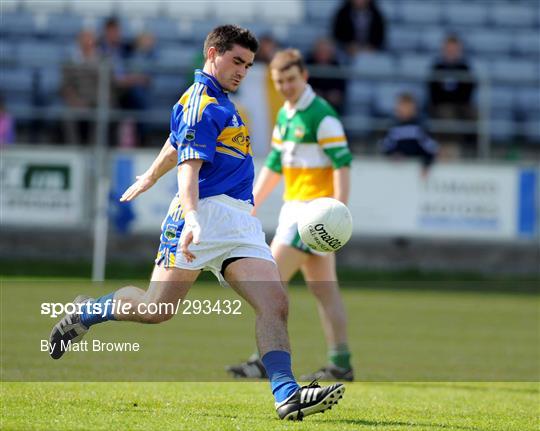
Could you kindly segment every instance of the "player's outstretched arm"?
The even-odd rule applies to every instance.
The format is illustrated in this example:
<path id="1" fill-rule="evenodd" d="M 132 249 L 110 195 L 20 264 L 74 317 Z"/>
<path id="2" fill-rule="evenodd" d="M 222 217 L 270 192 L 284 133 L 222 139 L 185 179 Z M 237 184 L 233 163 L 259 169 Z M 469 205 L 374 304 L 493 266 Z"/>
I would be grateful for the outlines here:
<path id="1" fill-rule="evenodd" d="M 191 243 L 198 244 L 200 240 L 201 229 L 198 220 L 197 212 L 199 197 L 199 172 L 204 160 L 196 159 L 190 159 L 181 163 L 178 168 L 178 183 L 179 197 L 183 215 L 184 215 L 185 223 L 180 242 L 181 251 L 188 262 L 192 262 L 197 257 L 187 249 Z"/>
<path id="2" fill-rule="evenodd" d="M 136 181 L 123 194 L 120 199 L 121 202 L 127 202 L 136 198 L 137 196 L 151 188 L 157 181 L 162 176 L 176 166 L 177 162 L 177 150 L 170 143 L 168 138 L 160 152 L 148 170 L 141 175 L 136 177 Z"/>
<path id="3" fill-rule="evenodd" d="M 345 166 L 340 168 L 333 171 L 334 194 L 334 198 L 345 204 L 347 204 L 349 198 L 350 188 L 350 168 L 347 166 Z"/>
<path id="4" fill-rule="evenodd" d="M 252 212 L 254 216 L 258 207 L 266 200 L 269 195 L 277 185 L 281 179 L 281 174 L 274 171 L 265 166 L 261 170 L 254 187 L 254 200 L 255 206 Z"/>

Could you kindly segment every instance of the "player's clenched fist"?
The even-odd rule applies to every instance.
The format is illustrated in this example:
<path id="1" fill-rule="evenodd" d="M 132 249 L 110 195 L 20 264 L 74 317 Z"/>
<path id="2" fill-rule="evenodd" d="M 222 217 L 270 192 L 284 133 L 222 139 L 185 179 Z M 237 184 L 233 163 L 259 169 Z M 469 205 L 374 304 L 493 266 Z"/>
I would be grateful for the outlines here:
<path id="1" fill-rule="evenodd" d="M 188 250 L 190 243 L 199 244 L 200 240 L 201 228 L 198 219 L 197 211 L 193 210 L 186 213 L 184 219 L 185 220 L 184 229 L 180 244 L 182 253 L 188 262 L 192 262 L 196 257 L 195 255 Z"/>
<path id="2" fill-rule="evenodd" d="M 146 174 L 141 175 L 136 177 L 136 182 L 129 187 L 120 198 L 120 202 L 127 202 L 132 200 L 136 198 L 137 196 L 151 188 L 157 180 L 150 175 Z"/>

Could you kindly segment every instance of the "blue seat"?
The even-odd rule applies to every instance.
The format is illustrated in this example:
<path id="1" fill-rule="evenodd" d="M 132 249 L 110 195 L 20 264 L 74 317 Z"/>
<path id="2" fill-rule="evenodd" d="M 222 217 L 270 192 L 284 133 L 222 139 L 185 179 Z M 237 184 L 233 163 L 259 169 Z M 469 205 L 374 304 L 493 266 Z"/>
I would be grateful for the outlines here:
<path id="1" fill-rule="evenodd" d="M 49 36 L 70 39 L 74 39 L 84 27 L 83 17 L 69 13 L 60 15 L 49 15 L 44 29 L 40 31 Z"/>
<path id="2" fill-rule="evenodd" d="M 434 61 L 433 56 L 429 55 L 415 54 L 406 54 L 400 57 L 397 68 L 399 74 L 406 77 L 423 78 L 427 77 L 430 71 L 431 66 Z"/>
<path id="3" fill-rule="evenodd" d="M 0 90 L 4 93 L 19 92 L 31 94 L 33 82 L 33 72 L 31 69 L 19 68 L 7 68 L 3 67 L 0 82 Z"/>
<path id="4" fill-rule="evenodd" d="M 318 20 L 322 20 L 331 21 L 341 6 L 341 2 L 328 1 L 312 0 L 306 0 L 306 12 L 308 17 L 313 18 Z"/>
<path id="5" fill-rule="evenodd" d="M 488 54 L 503 54 L 507 55 L 511 52 L 513 44 L 512 34 L 506 31 L 498 29 L 483 29 L 472 31 L 464 35 L 464 39 L 467 47 L 474 51 L 475 53 Z"/>
<path id="6" fill-rule="evenodd" d="M 39 66 L 58 65 L 66 59 L 67 55 L 65 44 L 48 42 L 41 42 L 37 40 L 35 41 L 27 41 L 23 42 L 19 45 L 17 54 L 18 56 L 18 60 L 22 65 L 35 66 Z"/>
<path id="7" fill-rule="evenodd" d="M 529 121 L 525 124 L 525 130 L 526 138 L 531 142 L 540 143 L 540 115 L 535 118 Z"/>
<path id="8" fill-rule="evenodd" d="M 305 52 L 306 51 L 308 52 L 312 50 L 315 43 L 319 38 L 327 36 L 328 32 L 326 27 L 314 26 L 308 26 L 304 25 L 300 26 L 296 25 L 288 26 L 288 35 L 287 40 L 294 41 L 294 46 L 299 49 Z"/>
<path id="9" fill-rule="evenodd" d="M 401 7 L 401 15 L 404 22 L 416 24 L 426 24 L 437 25 L 441 21 L 442 15 L 442 3 L 438 2 L 430 2 L 415 0 L 410 0 L 403 3 Z"/>
<path id="10" fill-rule="evenodd" d="M 2 11 L 0 30 L 0 34 L 11 36 L 31 36 L 35 34 L 37 27 L 35 16 L 33 14 L 26 12 L 7 12 Z"/>
<path id="11" fill-rule="evenodd" d="M 399 83 L 390 82 L 390 83 L 383 82 L 376 86 L 374 94 L 374 104 L 375 112 L 379 115 L 389 116 L 393 115 L 396 101 L 398 95 L 404 92 L 412 93 L 415 97 L 419 108 L 423 105 L 424 94 L 423 89 L 423 84 Z"/>
<path id="12" fill-rule="evenodd" d="M 166 17 L 161 17 L 156 19 L 152 18 L 145 21 L 145 30 L 153 34 L 157 38 L 158 43 L 165 42 L 169 42 L 176 41 L 179 37 L 179 29 L 178 22 L 174 20 L 170 19 Z"/>
<path id="13" fill-rule="evenodd" d="M 498 79 L 522 81 L 522 80 L 533 81 L 539 79 L 539 72 L 538 63 L 533 60 L 531 61 L 507 58 L 505 59 L 500 59 L 494 60 L 491 75 L 493 78 Z"/>
<path id="14" fill-rule="evenodd" d="M 515 88 L 511 86 L 505 86 L 495 85 L 490 88 L 491 101 L 493 109 L 502 110 L 513 110 L 515 106 L 516 99 L 516 95 Z"/>
<path id="15" fill-rule="evenodd" d="M 394 57 L 387 54 L 361 54 L 356 56 L 354 64 L 354 68 L 368 75 L 385 76 L 390 76 L 396 73 L 396 66 Z"/>
<path id="16" fill-rule="evenodd" d="M 5 40 L 0 40 L 0 59 L 4 62 L 9 62 L 7 63 L 14 61 L 16 58 L 16 46 L 13 42 Z"/>
<path id="17" fill-rule="evenodd" d="M 400 52 L 405 51 L 415 51 L 419 49 L 420 43 L 420 34 L 418 30 L 407 27 L 395 25 L 389 29 L 389 45 L 390 49 Z"/>
<path id="18" fill-rule="evenodd" d="M 58 94 L 60 90 L 62 74 L 60 68 L 56 67 L 45 67 L 40 70 L 39 75 L 39 89 L 41 94 L 49 97 L 54 96 Z"/>
<path id="19" fill-rule="evenodd" d="M 401 8 L 402 4 L 400 1 L 392 0 L 387 0 L 378 3 L 381 12 L 385 19 L 389 21 L 394 22 L 400 21 L 402 17 L 401 12 Z"/>
<path id="20" fill-rule="evenodd" d="M 533 86 L 531 87 L 522 87 L 517 90 L 516 99 L 517 108 L 521 111 L 526 113 L 533 112 L 540 112 L 540 86 Z"/>
<path id="21" fill-rule="evenodd" d="M 446 31 L 439 26 L 427 26 L 422 28 L 419 35 L 419 45 L 421 49 L 433 53 L 440 52 L 441 47 L 444 39 L 446 35 Z"/>
<path id="22" fill-rule="evenodd" d="M 536 31 L 529 31 L 519 31 L 521 32 L 514 31 L 512 32 L 513 38 L 513 50 L 517 53 L 523 55 L 527 55 L 540 56 L 540 38 L 538 30 Z"/>
<path id="23" fill-rule="evenodd" d="M 526 27 L 531 27 L 535 25 L 538 19 L 538 3 L 534 1 L 530 3 L 522 3 L 522 4 L 515 2 L 509 3 L 497 2 L 489 8 L 491 11 L 491 18 L 494 24 L 498 26 L 513 26 L 521 28 Z"/>
<path id="24" fill-rule="evenodd" d="M 491 138 L 495 141 L 507 141 L 513 138 L 516 132 L 516 126 L 511 117 L 507 117 L 505 118 L 492 118 L 490 122 L 490 129 Z"/>
<path id="25" fill-rule="evenodd" d="M 191 68 L 197 57 L 198 49 L 197 47 L 175 44 L 173 45 L 163 45 L 158 51 L 158 65 L 166 67 L 182 67 Z"/>
<path id="26" fill-rule="evenodd" d="M 347 87 L 347 103 L 350 108 L 355 112 L 364 111 L 370 108 L 372 101 L 374 93 L 374 87 L 372 82 L 360 79 L 356 79 L 350 81 Z"/>
<path id="27" fill-rule="evenodd" d="M 443 13 L 449 24 L 460 26 L 466 25 L 475 26 L 480 26 L 486 23 L 489 9 L 485 3 L 467 2 L 453 0 L 449 2 L 445 2 Z"/>

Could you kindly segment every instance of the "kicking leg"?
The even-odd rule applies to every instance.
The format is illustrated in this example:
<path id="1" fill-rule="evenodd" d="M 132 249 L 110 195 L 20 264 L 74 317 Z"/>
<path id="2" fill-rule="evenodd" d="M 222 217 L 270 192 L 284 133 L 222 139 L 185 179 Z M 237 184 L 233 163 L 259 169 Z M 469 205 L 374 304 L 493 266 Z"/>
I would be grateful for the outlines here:
<path id="1" fill-rule="evenodd" d="M 201 272 L 175 268 L 166 268 L 155 266 L 149 287 L 146 291 L 133 286 L 127 286 L 109 294 L 95 299 L 80 296 L 75 299 L 74 303 L 82 303 L 81 312 L 69 313 L 53 327 L 50 336 L 50 354 L 53 359 L 59 359 L 66 351 L 70 343 L 76 343 L 80 341 L 92 325 L 111 320 L 119 320 L 134 321 L 144 323 L 159 323 L 170 319 L 174 314 L 175 307 L 178 301 L 184 298 L 192 284 Z"/>

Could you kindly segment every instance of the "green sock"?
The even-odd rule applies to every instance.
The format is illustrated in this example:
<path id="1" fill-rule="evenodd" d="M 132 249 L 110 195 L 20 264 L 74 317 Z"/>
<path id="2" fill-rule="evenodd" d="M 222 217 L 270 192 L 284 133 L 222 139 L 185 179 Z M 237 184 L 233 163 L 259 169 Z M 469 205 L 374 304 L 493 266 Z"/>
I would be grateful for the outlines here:
<path id="1" fill-rule="evenodd" d="M 345 369 L 352 369 L 351 365 L 350 360 L 351 355 L 349 350 L 347 344 L 343 343 L 338 345 L 334 348 L 329 350 L 328 354 L 329 362 L 334 365 L 340 368 Z"/>

